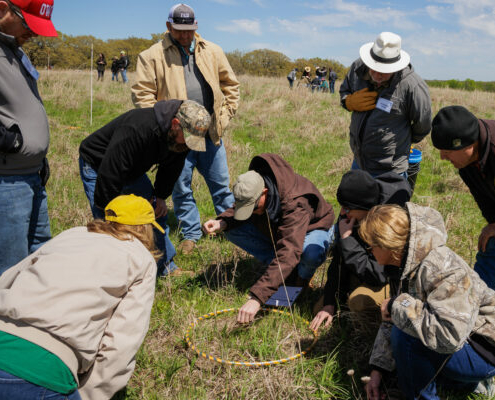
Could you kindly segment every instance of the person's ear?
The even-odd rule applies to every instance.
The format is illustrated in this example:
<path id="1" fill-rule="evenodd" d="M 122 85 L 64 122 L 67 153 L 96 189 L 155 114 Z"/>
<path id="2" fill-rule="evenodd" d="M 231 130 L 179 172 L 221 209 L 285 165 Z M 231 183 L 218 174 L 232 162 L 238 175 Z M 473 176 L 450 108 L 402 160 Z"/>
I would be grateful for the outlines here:
<path id="1" fill-rule="evenodd" d="M 1 18 L 8 12 L 9 8 L 8 4 L 4 1 L 0 1 L 0 18 Z"/>
<path id="2" fill-rule="evenodd" d="M 166 22 L 167 29 L 170 33 L 172 31 L 172 27 L 170 22 L 166 21 L 168 22 Z"/>
<path id="3" fill-rule="evenodd" d="M 268 190 L 268 188 L 264 187 L 262 190 L 261 196 L 262 195 L 263 195 L 267 194 Z"/>
<path id="4" fill-rule="evenodd" d="M 171 122 L 172 124 L 171 123 L 171 128 L 175 130 L 179 128 L 180 128 L 180 122 L 178 118 L 174 117 Z"/>

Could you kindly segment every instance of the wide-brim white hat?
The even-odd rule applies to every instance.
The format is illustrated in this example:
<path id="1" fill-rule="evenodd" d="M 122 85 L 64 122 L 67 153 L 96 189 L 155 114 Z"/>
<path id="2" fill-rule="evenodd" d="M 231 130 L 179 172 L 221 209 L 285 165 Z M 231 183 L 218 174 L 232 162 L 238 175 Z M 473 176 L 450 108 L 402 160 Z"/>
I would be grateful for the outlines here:
<path id="1" fill-rule="evenodd" d="M 381 73 L 393 73 L 402 70 L 409 64 L 410 60 L 409 54 L 401 49 L 401 37 L 391 32 L 382 32 L 374 42 L 367 43 L 361 46 L 359 53 L 362 60 L 369 68 Z"/>

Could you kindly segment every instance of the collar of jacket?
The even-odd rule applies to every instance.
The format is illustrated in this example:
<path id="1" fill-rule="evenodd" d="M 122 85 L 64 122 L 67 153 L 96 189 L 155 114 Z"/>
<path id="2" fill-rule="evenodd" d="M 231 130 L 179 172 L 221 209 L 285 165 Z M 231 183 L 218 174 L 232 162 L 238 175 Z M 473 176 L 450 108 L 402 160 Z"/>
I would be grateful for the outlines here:
<path id="1" fill-rule="evenodd" d="M 171 39 L 170 32 L 167 31 L 164 35 L 163 42 L 163 46 L 165 50 L 167 50 L 171 47 L 175 47 L 175 46 Z M 197 52 L 198 48 L 203 48 L 205 45 L 205 41 L 198 33 L 194 33 L 194 38 L 196 43 L 195 48 L 195 52 Z"/>
<path id="2" fill-rule="evenodd" d="M 4 43 L 5 44 L 11 48 L 15 50 L 15 49 L 19 48 L 19 47 L 15 39 L 15 37 L 4 33 L 0 31 L 0 42 Z"/>

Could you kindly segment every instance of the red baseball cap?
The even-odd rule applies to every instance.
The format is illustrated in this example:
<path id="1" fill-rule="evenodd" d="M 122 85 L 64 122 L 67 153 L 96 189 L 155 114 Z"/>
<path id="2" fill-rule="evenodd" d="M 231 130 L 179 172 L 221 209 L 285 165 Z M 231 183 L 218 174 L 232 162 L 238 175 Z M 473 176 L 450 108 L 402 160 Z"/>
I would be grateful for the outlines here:
<path id="1" fill-rule="evenodd" d="M 51 20 L 51 17 L 53 9 L 54 0 L 11 0 L 9 1 L 20 9 L 25 20 L 30 29 L 36 34 L 42 36 L 48 36 L 50 37 L 57 36 L 56 30 Z"/>

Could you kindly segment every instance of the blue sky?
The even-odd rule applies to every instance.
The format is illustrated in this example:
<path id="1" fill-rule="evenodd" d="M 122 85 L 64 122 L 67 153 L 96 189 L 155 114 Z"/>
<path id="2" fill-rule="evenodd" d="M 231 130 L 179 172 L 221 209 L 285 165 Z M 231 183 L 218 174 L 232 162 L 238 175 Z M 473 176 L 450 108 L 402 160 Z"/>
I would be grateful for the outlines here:
<path id="1" fill-rule="evenodd" d="M 402 48 L 411 55 L 411 62 L 418 73 L 426 79 L 470 79 L 490 81 L 495 80 L 495 0 L 468 0 L 366 1 L 322 0 L 311 2 L 288 0 L 189 0 L 186 4 L 194 8 L 199 27 L 199 32 L 203 37 L 220 45 L 226 52 L 234 50 L 248 51 L 264 48 L 282 52 L 292 59 L 316 57 L 335 59 L 348 67 L 358 56 L 359 47 L 366 42 L 372 42 L 381 31 L 391 31 L 402 36 Z M 53 22 L 58 30 L 71 35 L 89 34 L 102 39 L 136 37 L 150 38 L 151 33 L 165 32 L 169 8 L 176 2 L 160 0 L 56 0 L 53 15 Z"/>

